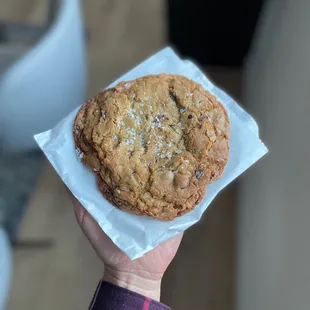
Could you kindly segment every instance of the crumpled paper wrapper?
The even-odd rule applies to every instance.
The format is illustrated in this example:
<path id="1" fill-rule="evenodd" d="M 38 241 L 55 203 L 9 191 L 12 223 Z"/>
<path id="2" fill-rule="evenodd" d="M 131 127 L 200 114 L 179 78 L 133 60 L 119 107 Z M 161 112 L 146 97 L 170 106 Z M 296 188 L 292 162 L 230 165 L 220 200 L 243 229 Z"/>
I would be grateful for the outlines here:
<path id="1" fill-rule="evenodd" d="M 133 215 L 119 210 L 106 201 L 98 190 L 94 173 L 85 167 L 78 159 L 75 149 L 72 128 L 78 109 L 71 113 L 52 129 L 34 136 L 36 141 L 63 181 L 73 194 L 81 203 L 98 223 L 102 229 L 120 249 L 128 255 L 132 260 L 140 257 L 161 243 L 185 230 L 197 222 L 219 192 L 264 155 L 268 151 L 259 138 L 258 126 L 252 117 L 247 113 L 229 96 L 212 84 L 197 66 L 187 60 L 183 61 L 169 48 L 165 48 L 136 67 L 121 77 L 108 87 L 114 86 L 121 81 L 132 80 L 145 75 L 162 73 L 181 74 L 203 85 L 205 89 L 214 94 L 217 98 L 227 109 L 231 125 L 230 152 L 228 163 L 221 178 L 217 181 L 208 186 L 206 194 L 202 201 L 192 212 L 168 222 L 163 222 L 146 217 Z"/>

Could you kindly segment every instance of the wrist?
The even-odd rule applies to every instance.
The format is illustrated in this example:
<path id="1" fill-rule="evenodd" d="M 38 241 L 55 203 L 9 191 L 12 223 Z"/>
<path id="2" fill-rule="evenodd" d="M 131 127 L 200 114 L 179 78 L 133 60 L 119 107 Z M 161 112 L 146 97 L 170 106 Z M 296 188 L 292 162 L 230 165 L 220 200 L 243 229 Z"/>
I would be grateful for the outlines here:
<path id="1" fill-rule="evenodd" d="M 106 265 L 103 280 L 110 283 L 137 293 L 150 298 L 159 302 L 160 298 L 160 294 L 161 280 L 154 280 L 148 279 L 132 273 L 114 270 L 107 266 Z"/>

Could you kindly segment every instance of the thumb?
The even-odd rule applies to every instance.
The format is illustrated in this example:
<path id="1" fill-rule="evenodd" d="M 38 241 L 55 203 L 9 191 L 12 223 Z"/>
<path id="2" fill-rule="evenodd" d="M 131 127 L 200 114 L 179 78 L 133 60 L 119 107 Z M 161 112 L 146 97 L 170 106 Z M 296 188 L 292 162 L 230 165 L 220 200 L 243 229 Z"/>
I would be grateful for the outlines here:
<path id="1" fill-rule="evenodd" d="M 106 235 L 94 219 L 87 211 L 78 201 L 75 197 L 72 197 L 72 200 L 75 214 L 80 227 L 87 238 L 90 242 L 92 246 L 102 260 L 105 258 L 104 251 L 114 250 L 115 246 L 108 236 Z"/>
<path id="2" fill-rule="evenodd" d="M 76 218 L 80 226 L 84 233 L 92 244 L 96 243 L 96 241 L 102 233 L 101 229 L 93 218 L 75 197 L 72 198 L 73 201 L 73 205 Z"/>
<path id="3" fill-rule="evenodd" d="M 87 211 L 85 209 L 78 201 L 75 197 L 72 197 L 72 201 L 76 218 L 78 222 L 82 229 L 83 223 L 83 222 L 85 215 Z"/>

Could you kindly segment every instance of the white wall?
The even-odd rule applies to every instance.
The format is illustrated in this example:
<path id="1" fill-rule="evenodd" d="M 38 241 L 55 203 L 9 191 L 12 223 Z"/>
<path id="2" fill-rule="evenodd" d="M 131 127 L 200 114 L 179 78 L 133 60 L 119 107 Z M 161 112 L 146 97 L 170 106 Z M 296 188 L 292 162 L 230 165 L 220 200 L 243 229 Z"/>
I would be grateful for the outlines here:
<path id="1" fill-rule="evenodd" d="M 245 76 L 245 102 L 248 109 L 259 121 L 263 138 L 271 152 L 249 172 L 243 178 L 241 183 L 239 217 L 238 279 L 237 310 L 297 310 L 310 309 L 310 162 L 310 0 L 271 0 L 265 8 L 256 43 L 249 58 Z"/>

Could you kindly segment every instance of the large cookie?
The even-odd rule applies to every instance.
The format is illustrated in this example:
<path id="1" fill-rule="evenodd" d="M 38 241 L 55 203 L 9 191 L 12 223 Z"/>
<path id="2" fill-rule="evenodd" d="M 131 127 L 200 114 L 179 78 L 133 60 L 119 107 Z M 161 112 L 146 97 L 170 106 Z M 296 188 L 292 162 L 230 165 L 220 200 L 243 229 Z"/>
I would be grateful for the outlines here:
<path id="1" fill-rule="evenodd" d="M 226 110 L 216 99 L 200 85 L 182 76 L 176 75 L 161 74 L 142 77 L 133 81 L 120 83 L 115 87 L 98 94 L 83 105 L 77 115 L 74 125 L 74 137 L 79 157 L 85 165 L 97 173 L 99 189 L 108 200 L 117 207 L 132 213 L 145 215 L 162 220 L 171 220 L 194 209 L 204 195 L 207 185 L 220 177 L 228 160 L 229 150 L 229 122 Z"/>

